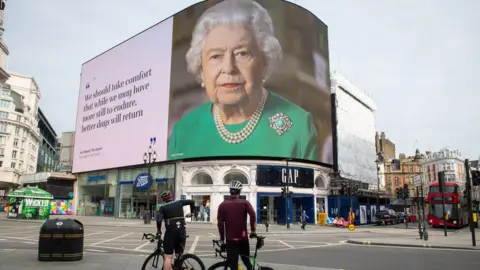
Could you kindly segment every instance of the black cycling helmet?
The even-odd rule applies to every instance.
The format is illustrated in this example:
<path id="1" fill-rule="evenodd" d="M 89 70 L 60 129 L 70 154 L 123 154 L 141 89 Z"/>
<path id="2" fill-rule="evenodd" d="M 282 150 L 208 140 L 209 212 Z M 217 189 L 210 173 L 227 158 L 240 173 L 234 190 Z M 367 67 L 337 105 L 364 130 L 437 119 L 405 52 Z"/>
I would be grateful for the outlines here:
<path id="1" fill-rule="evenodd" d="M 168 201 L 172 200 L 172 195 L 170 191 L 165 191 L 161 193 L 161 197 L 162 201 Z"/>

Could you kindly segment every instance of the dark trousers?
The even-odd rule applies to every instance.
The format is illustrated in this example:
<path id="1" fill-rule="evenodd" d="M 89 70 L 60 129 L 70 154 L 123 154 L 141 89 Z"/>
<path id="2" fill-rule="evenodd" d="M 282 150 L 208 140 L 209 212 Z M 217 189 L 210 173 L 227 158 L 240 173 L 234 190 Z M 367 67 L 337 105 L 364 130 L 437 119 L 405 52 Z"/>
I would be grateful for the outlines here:
<path id="1" fill-rule="evenodd" d="M 307 224 L 307 223 L 308 222 L 304 221 L 303 220 L 301 228 L 304 230 L 305 230 L 305 228 Z"/>
<path id="2" fill-rule="evenodd" d="M 226 243 L 227 255 L 227 264 L 229 268 L 227 269 L 236 270 L 238 267 L 238 260 L 240 254 L 242 261 L 245 266 L 247 270 L 252 270 L 253 268 L 249 257 L 250 253 L 250 248 L 248 239 L 244 240 L 232 241 L 227 241 Z"/>

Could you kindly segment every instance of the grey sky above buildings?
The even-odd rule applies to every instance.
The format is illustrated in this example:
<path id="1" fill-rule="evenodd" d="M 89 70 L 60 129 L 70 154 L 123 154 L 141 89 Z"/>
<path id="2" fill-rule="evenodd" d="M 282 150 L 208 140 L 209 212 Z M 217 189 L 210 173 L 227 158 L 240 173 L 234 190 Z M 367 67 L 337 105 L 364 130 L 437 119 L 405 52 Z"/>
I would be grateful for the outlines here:
<path id="1" fill-rule="evenodd" d="M 479 83 L 480 43 L 479 18 L 480 0 L 453 1 L 449 0 L 408 0 L 396 1 L 374 0 L 299 0 L 294 2 L 310 10 L 329 26 L 331 69 L 337 69 L 349 80 L 372 97 L 377 105 L 376 120 L 377 130 L 386 132 L 388 137 L 397 145 L 397 152 L 413 154 L 415 149 L 428 150 L 437 150 L 446 146 L 460 149 L 466 158 L 477 159 L 480 153 L 480 113 L 476 88 Z M 6 30 L 4 38 L 10 50 L 8 70 L 34 76 L 42 91 L 41 107 L 55 129 L 59 132 L 74 130 L 76 114 L 81 64 L 91 58 L 186 7 L 200 1 L 190 0 L 165 1 L 161 0 L 90 0 L 76 1 L 54 0 L 43 1 L 25 0 L 8 0 L 4 25 Z"/>

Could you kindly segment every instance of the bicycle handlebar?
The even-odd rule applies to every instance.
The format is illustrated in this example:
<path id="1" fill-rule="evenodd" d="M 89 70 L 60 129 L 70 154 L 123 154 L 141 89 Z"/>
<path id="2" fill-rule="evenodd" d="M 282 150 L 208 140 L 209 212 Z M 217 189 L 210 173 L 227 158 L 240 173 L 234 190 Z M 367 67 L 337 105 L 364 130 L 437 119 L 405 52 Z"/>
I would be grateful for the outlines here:
<path id="1" fill-rule="evenodd" d="M 215 251 L 215 257 L 219 256 L 224 259 L 226 259 L 226 255 L 223 255 L 227 252 L 224 250 L 222 250 L 222 245 L 219 243 L 223 241 L 212 239 L 213 247 Z M 249 238 L 254 238 L 258 241 L 259 240 L 263 240 L 267 237 L 265 236 L 260 236 L 256 235 L 252 237 Z"/>

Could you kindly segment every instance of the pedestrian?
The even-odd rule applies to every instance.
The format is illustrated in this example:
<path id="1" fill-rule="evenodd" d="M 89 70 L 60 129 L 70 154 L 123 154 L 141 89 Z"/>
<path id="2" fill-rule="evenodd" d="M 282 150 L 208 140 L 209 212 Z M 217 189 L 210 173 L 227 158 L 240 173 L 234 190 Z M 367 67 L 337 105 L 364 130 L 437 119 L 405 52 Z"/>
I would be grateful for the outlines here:
<path id="1" fill-rule="evenodd" d="M 307 215 L 305 210 L 303 210 L 301 217 L 302 226 L 301 227 L 304 231 L 307 223 L 307 219 L 309 218 Z"/>

